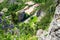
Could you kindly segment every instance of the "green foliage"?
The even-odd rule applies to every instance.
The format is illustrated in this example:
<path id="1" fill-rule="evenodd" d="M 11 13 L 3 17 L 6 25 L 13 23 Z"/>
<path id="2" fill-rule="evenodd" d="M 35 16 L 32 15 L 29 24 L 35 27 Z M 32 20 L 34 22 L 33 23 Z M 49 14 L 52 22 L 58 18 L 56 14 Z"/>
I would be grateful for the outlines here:
<path id="1" fill-rule="evenodd" d="M 42 3 L 43 1 L 43 3 L 47 0 L 32 0 L 35 1 L 37 3 Z"/>
<path id="2" fill-rule="evenodd" d="M 5 0 L 4 2 L 0 4 L 0 12 L 3 8 L 7 8 L 8 9 L 7 13 L 6 11 L 2 17 L 2 22 L 5 18 L 6 20 L 8 22 L 4 24 L 10 24 L 10 22 L 14 23 L 14 27 L 15 26 L 13 30 L 16 28 L 17 28 L 21 31 L 18 32 L 20 32 L 20 36 L 18 36 L 14 34 L 13 35 L 9 32 L 6 33 L 5 30 L 2 30 L 2 27 L 4 23 L 0 24 L 0 40 L 16 40 L 14 39 L 19 40 L 37 40 L 36 33 L 37 30 L 40 29 L 47 30 L 51 21 L 53 17 L 56 5 L 56 2 L 55 4 L 54 0 L 31 0 L 34 1 L 35 3 L 39 3 L 41 5 L 37 8 L 35 8 L 39 10 L 40 9 L 44 11 L 45 13 L 46 11 L 46 15 L 40 20 L 42 21 L 38 21 L 38 17 L 35 16 L 31 17 L 28 23 L 20 22 L 22 23 L 18 22 L 18 15 L 16 15 L 16 12 L 22 9 L 26 6 L 25 3 L 25 2 L 30 1 L 32 1 L 30 0 L 24 0 L 20 1 L 22 0 L 17 0 L 18 4 L 10 4 L 9 5 L 8 0 Z M 24 19 L 26 19 L 33 15 L 35 13 L 34 11 L 32 15 L 30 15 L 26 14 L 24 17 Z M 6 17 L 6 16 L 10 16 L 11 15 L 11 17 L 10 17 L 11 19 L 7 18 L 7 20 Z"/>
<path id="3" fill-rule="evenodd" d="M 30 26 L 28 23 L 24 23 L 19 25 L 21 27 L 19 27 L 21 34 L 27 34 L 25 35 L 29 34 L 33 34 L 33 30 L 34 31 Z M 23 33 L 23 31 L 24 31 L 24 32 Z"/>
<path id="4" fill-rule="evenodd" d="M 8 9 L 10 11 L 15 11 L 18 7 L 18 5 L 16 4 L 11 4 Z"/>
<path id="5" fill-rule="evenodd" d="M 38 28 L 36 29 L 41 29 L 45 30 L 49 28 L 48 27 L 54 15 L 55 10 L 55 6 L 54 5 L 52 6 L 46 11 L 46 15 L 41 19 L 41 21 L 36 23 Z"/>
<path id="6" fill-rule="evenodd" d="M 36 22 L 37 21 L 37 17 L 35 16 L 33 17 L 31 17 L 30 22 Z"/>

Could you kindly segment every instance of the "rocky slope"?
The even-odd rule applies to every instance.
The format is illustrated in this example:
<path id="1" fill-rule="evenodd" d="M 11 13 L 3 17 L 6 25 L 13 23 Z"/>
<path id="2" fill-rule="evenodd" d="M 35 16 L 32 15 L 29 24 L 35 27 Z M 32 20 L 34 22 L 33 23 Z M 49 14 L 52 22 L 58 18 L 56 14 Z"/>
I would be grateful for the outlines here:
<path id="1" fill-rule="evenodd" d="M 38 40 L 60 40 L 60 3 L 56 8 L 53 20 L 52 21 L 50 24 L 50 26 L 48 30 L 49 30 L 47 34 L 45 33 L 46 34 L 42 36 L 44 37 L 40 36 L 42 35 L 38 36 Z M 44 32 L 44 31 L 43 30 L 43 32 Z M 40 31 L 40 33 L 41 33 L 41 32 Z M 43 34 L 43 33 L 42 32 L 42 34 Z M 47 36 L 46 37 L 46 35 L 47 35 Z"/>
<path id="2" fill-rule="evenodd" d="M 50 25 L 49 31 L 49 35 L 50 39 L 48 40 L 60 40 L 60 3 L 56 8 L 54 17 Z"/>

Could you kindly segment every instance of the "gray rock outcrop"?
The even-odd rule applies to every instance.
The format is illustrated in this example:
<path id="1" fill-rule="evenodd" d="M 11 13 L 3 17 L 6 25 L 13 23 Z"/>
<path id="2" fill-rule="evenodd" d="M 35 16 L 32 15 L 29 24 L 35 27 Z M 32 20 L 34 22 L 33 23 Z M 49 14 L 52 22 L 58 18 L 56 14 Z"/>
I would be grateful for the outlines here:
<path id="1" fill-rule="evenodd" d="M 51 36 L 50 40 L 60 40 L 60 4 L 56 7 L 55 14 L 53 20 L 50 25 L 49 32 L 50 37 Z"/>

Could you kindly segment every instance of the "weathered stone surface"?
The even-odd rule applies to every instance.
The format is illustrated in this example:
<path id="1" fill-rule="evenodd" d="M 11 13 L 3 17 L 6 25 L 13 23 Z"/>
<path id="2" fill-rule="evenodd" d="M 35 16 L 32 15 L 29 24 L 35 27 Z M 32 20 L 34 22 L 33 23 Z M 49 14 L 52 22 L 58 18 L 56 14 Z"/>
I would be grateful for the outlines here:
<path id="1" fill-rule="evenodd" d="M 0 13 L 0 17 L 3 16 L 4 12 L 1 11 Z"/>
<path id="2" fill-rule="evenodd" d="M 36 35 L 38 38 L 38 40 L 46 40 L 45 34 L 46 36 L 47 32 L 41 29 L 40 29 L 38 30 L 37 31 Z"/>
<path id="3" fill-rule="evenodd" d="M 24 3 L 30 5 L 36 4 L 32 1 L 30 1 L 28 2 Z"/>
<path id="4" fill-rule="evenodd" d="M 26 12 L 25 13 L 29 14 L 30 15 L 35 9 L 35 8 L 39 6 L 39 4 L 36 4 L 34 5 L 28 9 L 24 11 Z"/>
<path id="5" fill-rule="evenodd" d="M 0 0 L 0 4 L 1 3 L 5 0 Z"/>
<path id="6" fill-rule="evenodd" d="M 56 9 L 53 21 L 51 25 L 49 26 L 51 27 L 50 30 L 50 34 L 48 34 L 52 37 L 51 38 L 50 40 L 60 40 L 60 3 L 56 8 Z"/>
<path id="7" fill-rule="evenodd" d="M 36 36 L 39 36 L 37 37 L 41 36 L 41 35 L 43 32 L 42 28 L 41 30 L 40 28 L 37 32 Z"/>

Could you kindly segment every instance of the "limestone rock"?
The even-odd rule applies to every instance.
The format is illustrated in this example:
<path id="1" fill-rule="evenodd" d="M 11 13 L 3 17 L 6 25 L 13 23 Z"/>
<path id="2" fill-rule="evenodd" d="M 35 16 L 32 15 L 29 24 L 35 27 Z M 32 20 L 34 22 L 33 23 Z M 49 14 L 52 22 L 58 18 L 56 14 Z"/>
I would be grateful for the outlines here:
<path id="1" fill-rule="evenodd" d="M 51 23 L 50 28 L 51 26 L 49 34 L 51 36 L 50 40 L 60 40 L 60 3 L 56 8 L 56 9 L 53 21 Z"/>
<path id="2" fill-rule="evenodd" d="M 28 6 L 25 6 L 24 9 L 25 10 L 29 8 Z"/>
<path id="3" fill-rule="evenodd" d="M 39 4 L 36 4 L 34 5 L 28 9 L 24 11 L 26 12 L 25 13 L 29 14 L 30 15 L 35 9 L 35 8 L 39 6 Z"/>
<path id="4" fill-rule="evenodd" d="M 41 29 L 40 29 L 38 30 L 37 31 L 36 35 L 38 38 L 38 40 L 46 40 L 45 34 L 46 36 L 47 33 L 48 32 Z"/>
<path id="5" fill-rule="evenodd" d="M 32 1 L 30 1 L 28 2 L 24 3 L 30 5 L 36 4 Z"/>
<path id="6" fill-rule="evenodd" d="M 0 4 L 1 3 L 5 0 L 0 0 Z"/>
<path id="7" fill-rule="evenodd" d="M 40 28 L 37 32 L 36 36 L 39 36 L 37 37 L 41 36 L 41 35 L 43 32 L 42 28 L 41 30 Z"/>
<path id="8" fill-rule="evenodd" d="M 3 16 L 4 12 L 1 11 L 0 13 L 0 17 Z"/>

